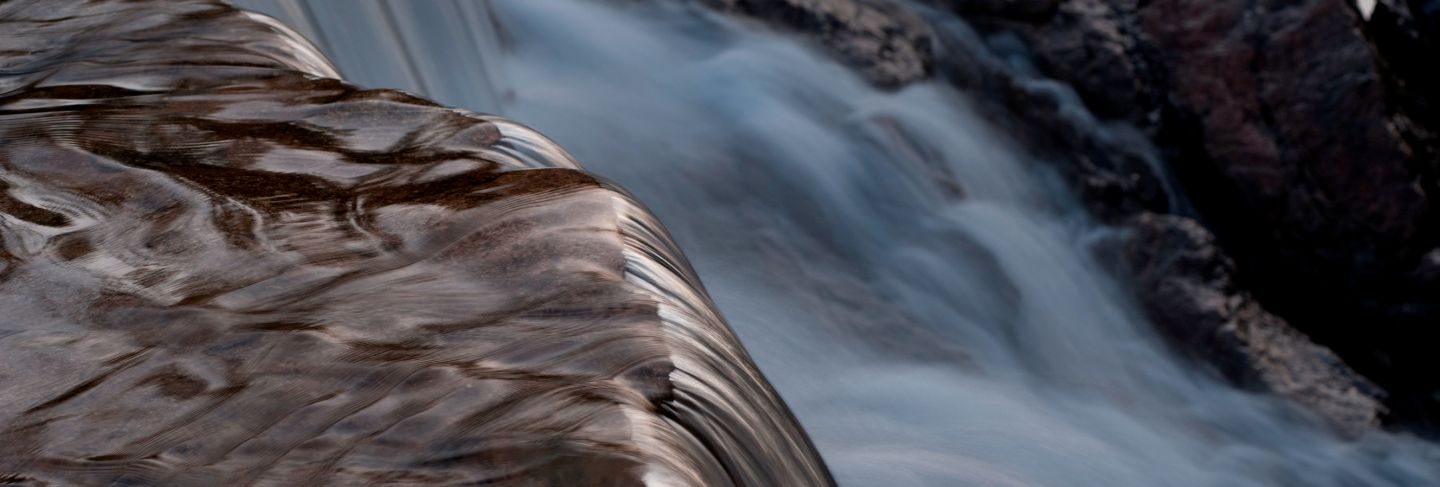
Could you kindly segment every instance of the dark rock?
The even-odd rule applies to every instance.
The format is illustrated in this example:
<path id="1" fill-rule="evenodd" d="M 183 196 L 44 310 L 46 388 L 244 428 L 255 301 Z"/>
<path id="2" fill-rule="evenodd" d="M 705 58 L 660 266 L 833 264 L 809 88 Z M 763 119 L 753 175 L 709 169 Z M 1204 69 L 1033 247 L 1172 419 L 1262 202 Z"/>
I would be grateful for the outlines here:
<path id="1" fill-rule="evenodd" d="M 925 22 L 896 2 L 885 0 L 706 0 L 710 5 L 784 26 L 814 38 L 822 45 L 846 62 L 856 66 L 867 79 L 879 86 L 894 88 L 929 77 L 932 72 L 932 51 L 930 35 Z"/>
<path id="2" fill-rule="evenodd" d="M 1440 1 L 1431 1 L 1427 7 L 1424 1 L 1380 0 L 1363 28 L 1377 55 L 1375 60 L 1386 90 L 1386 105 L 1392 116 L 1394 128 L 1404 139 L 1413 153 L 1412 158 L 1421 163 L 1415 168 L 1423 174 L 1427 195 L 1439 192 L 1440 173 L 1440 71 L 1431 66 L 1440 49 Z"/>
<path id="3" fill-rule="evenodd" d="M 1094 116 L 1070 86 L 1037 76 L 1025 62 L 1033 55 L 1011 37 L 986 35 L 966 23 L 941 17 L 932 17 L 937 52 L 936 65 L 937 75 L 972 94 L 975 105 L 988 119 L 1038 158 L 1052 163 L 1083 197 L 1083 201 L 1092 212 L 1106 221 L 1115 222 L 1141 211 L 1169 211 L 1171 196 L 1151 154 L 1146 136 L 1124 122 L 1110 123 Z"/>
<path id="4" fill-rule="evenodd" d="M 1047 73 L 1063 73 L 1063 77 L 1087 103 L 1088 107 L 1100 116 L 1137 119 L 1142 116 L 1151 97 L 1150 75 L 1145 71 L 1144 60 L 1138 53 L 1131 16 L 1114 2 L 1103 0 L 1069 0 L 1062 3 L 1044 23 L 1012 24 L 1005 26 L 1025 35 L 1042 70 Z"/>
<path id="5" fill-rule="evenodd" d="M 1270 310 L 1341 354 L 1349 363 L 1391 391 L 1390 406 L 1399 421 L 1421 422 L 1440 417 L 1440 381 L 1413 371 L 1440 368 L 1440 358 L 1421 345 L 1440 335 L 1440 285 L 1422 257 L 1440 244 L 1440 226 L 1428 195 L 1440 190 L 1439 116 L 1435 107 L 1440 81 L 1431 66 L 1435 51 L 1433 17 L 1426 17 L 1423 1 L 1382 0 L 1367 23 L 1348 2 L 1327 0 L 1293 2 L 1162 0 L 1068 0 L 1045 21 L 981 15 L 971 20 L 986 32 L 1016 32 L 1024 38 L 1040 72 L 1070 84 L 1095 114 L 1131 121 L 1150 133 L 1202 221 L 1219 236 L 1222 247 L 1239 262 L 1237 278 Z M 1112 222 L 1142 205 L 1090 203 Z M 1112 185 L 1108 191 L 1081 191 L 1089 198 L 1138 188 Z M 1110 196 L 1113 201 L 1134 201 L 1135 196 Z"/>
<path id="6" fill-rule="evenodd" d="M 1005 0 L 927 0 L 933 5 L 969 15 L 989 16 L 1019 20 L 1047 20 L 1056 12 L 1063 2 L 1059 0 L 1035 0 L 1027 1 Z"/>
<path id="7" fill-rule="evenodd" d="M 1102 115 L 1134 120 L 1160 134 L 1160 144 L 1173 151 L 1172 166 L 1191 192 L 1206 219 L 1241 256 L 1244 266 L 1267 265 L 1278 277 L 1309 276 L 1349 291 L 1412 269 L 1419 255 L 1434 247 L 1434 237 L 1426 230 L 1432 211 L 1425 193 L 1432 190 L 1430 128 L 1434 109 L 1402 107 L 1427 103 L 1431 82 L 1422 57 L 1429 46 L 1416 21 L 1387 10 L 1383 1 L 1370 25 L 1398 24 L 1371 32 L 1392 32 L 1395 55 L 1378 57 L 1362 31 L 1358 13 L 1341 1 L 1276 2 L 1160 0 L 1141 3 L 1122 0 L 1072 0 L 1063 3 L 1053 18 L 1042 24 L 1003 23 L 998 27 L 1024 33 L 1043 72 L 1075 86 L 1088 107 Z M 1274 264 L 1251 264 L 1262 255 Z"/>
<path id="8" fill-rule="evenodd" d="M 1141 12 L 1146 34 L 1154 40 L 1169 71 L 1175 109 L 1198 122 L 1200 146 L 1219 175 L 1238 190 L 1244 214 L 1222 214 L 1227 220 L 1245 218 L 1270 231 L 1251 240 L 1296 270 L 1318 266 L 1344 280 L 1361 279 L 1397 264 L 1396 257 L 1415 256 L 1429 248 L 1412 248 L 1430 208 L 1403 140 L 1393 129 L 1384 99 L 1386 94 L 1354 12 L 1341 2 L 1314 0 L 1253 14 L 1241 3 L 1156 0 Z"/>
<path id="9" fill-rule="evenodd" d="M 1440 368 L 1440 356 L 1417 344 L 1435 339 L 1437 295 L 1425 292 L 1436 286 L 1414 279 L 1422 256 L 1437 246 L 1436 214 L 1427 194 L 1435 190 L 1433 149 L 1427 149 L 1427 118 L 1416 97 L 1398 90 L 1405 83 L 1383 68 L 1387 64 L 1362 30 L 1359 14 L 1345 2 L 1317 0 L 1287 3 L 1156 0 L 1138 11 L 1144 38 L 1154 54 L 1152 66 L 1165 70 L 1166 116 L 1161 122 L 1166 144 L 1178 150 L 1171 162 L 1201 213 L 1239 264 L 1244 281 L 1268 307 L 1323 343 L 1333 346 L 1348 362 L 1391 392 L 1391 408 L 1402 422 L 1424 422 L 1440 413 L 1433 395 L 1440 381 L 1415 371 Z"/>
<path id="10" fill-rule="evenodd" d="M 1235 283 L 1233 264 L 1217 246 L 1212 234 L 1195 220 L 1171 215 L 1142 214 L 1129 222 L 1130 235 L 1124 246 L 1124 255 L 1134 274 L 1136 290 L 1147 312 L 1164 336 L 1180 350 L 1199 359 L 1235 383 L 1257 390 L 1271 392 L 1301 404 L 1346 432 L 1359 433 L 1376 425 L 1383 411 L 1380 389 L 1352 370 L 1329 349 L 1314 343 L 1279 317 L 1267 312 L 1261 304 Z"/>

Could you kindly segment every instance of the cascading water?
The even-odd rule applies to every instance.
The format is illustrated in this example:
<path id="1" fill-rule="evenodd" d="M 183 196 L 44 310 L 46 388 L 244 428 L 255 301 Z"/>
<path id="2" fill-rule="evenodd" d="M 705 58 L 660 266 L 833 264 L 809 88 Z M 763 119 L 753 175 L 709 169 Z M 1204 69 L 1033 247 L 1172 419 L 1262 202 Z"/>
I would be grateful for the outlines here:
<path id="1" fill-rule="evenodd" d="M 797 42 L 683 2 L 564 0 L 428 1 L 424 2 L 244 0 L 235 3 L 278 16 L 321 43 L 353 83 L 416 90 L 439 101 L 517 119 L 553 137 L 591 170 L 624 184 L 666 222 L 734 328 L 807 429 L 842 485 L 1416 485 L 1437 481 L 1435 448 L 1404 436 L 1376 433 L 1344 440 L 1288 404 L 1235 390 L 1166 352 L 1124 290 L 1093 256 L 1111 231 L 1091 221 L 1059 178 L 975 114 L 966 95 L 935 81 L 888 93 L 871 88 L 848 69 Z"/>

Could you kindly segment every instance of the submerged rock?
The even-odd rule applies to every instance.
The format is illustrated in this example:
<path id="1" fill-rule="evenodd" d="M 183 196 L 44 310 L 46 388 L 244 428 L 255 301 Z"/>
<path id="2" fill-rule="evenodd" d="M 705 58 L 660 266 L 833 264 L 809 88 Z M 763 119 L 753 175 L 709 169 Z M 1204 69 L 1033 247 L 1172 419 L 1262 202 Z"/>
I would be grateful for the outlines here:
<path id="1" fill-rule="evenodd" d="M 312 46 L 275 22 L 208 0 L 127 1 L 32 1 L 0 2 L 0 68 L 0 354 L 0 480 L 73 485 L 251 483 L 480 483 L 502 485 L 833 485 L 806 436 L 732 335 L 659 223 L 621 189 L 587 174 L 558 146 L 516 123 L 439 106 L 400 92 L 349 87 Z"/>
<path id="2" fill-rule="evenodd" d="M 898 3 L 888 0 L 703 0 L 719 8 L 776 23 L 814 37 L 819 43 L 845 61 L 856 66 L 867 79 L 880 86 L 897 87 L 927 78 L 932 73 L 932 49 L 928 26 L 918 17 Z"/>

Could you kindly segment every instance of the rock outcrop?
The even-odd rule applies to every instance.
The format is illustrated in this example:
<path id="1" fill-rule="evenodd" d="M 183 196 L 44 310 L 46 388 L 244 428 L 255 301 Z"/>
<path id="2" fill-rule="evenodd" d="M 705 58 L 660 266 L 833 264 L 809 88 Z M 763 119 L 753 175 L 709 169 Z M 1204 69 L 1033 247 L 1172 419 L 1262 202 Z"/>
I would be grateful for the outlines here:
<path id="1" fill-rule="evenodd" d="M 1393 420 L 1420 425 L 1440 417 L 1435 397 L 1440 381 L 1415 372 L 1440 366 L 1426 343 L 1433 343 L 1440 302 L 1430 257 L 1437 243 L 1436 213 L 1429 196 L 1436 191 L 1435 78 L 1422 59 L 1433 52 L 1433 25 L 1399 2 L 1381 2 L 1367 23 L 1348 2 L 1333 0 L 1295 2 L 1158 0 L 1147 3 L 1119 0 L 1072 0 L 1063 3 L 1047 21 L 988 17 L 980 22 L 989 28 L 1023 33 L 1043 73 L 1071 84 L 1096 113 L 1129 121 L 1147 130 L 1208 228 L 1219 236 L 1219 244 L 1238 261 L 1238 279 L 1268 308 L 1328 347 L 1389 391 Z"/>
<path id="2" fill-rule="evenodd" d="M 1316 344 L 1266 309 L 1235 282 L 1233 263 L 1217 246 L 1211 233 L 1193 219 L 1171 215 L 1142 214 L 1131 221 L 1123 253 L 1134 274 L 1142 303 L 1166 338 L 1228 379 L 1249 389 L 1273 393 L 1306 406 L 1347 433 L 1358 434 L 1378 425 L 1384 411 L 1382 390 L 1350 368 L 1329 349 Z"/>
<path id="3" fill-rule="evenodd" d="M 272 21 L 208 0 L 14 0 L 0 5 L 0 307 L 0 483 L 48 485 L 367 484 L 608 485 L 834 485 L 816 451 L 715 310 L 660 224 L 621 189 L 586 173 L 555 144 L 514 122 L 443 107 L 395 90 L 362 90 L 346 84 L 312 46 Z"/>
<path id="4" fill-rule="evenodd" d="M 1152 2 L 1113 0 L 1065 1 L 1049 21 L 985 19 L 991 29 L 1022 32 L 1044 73 L 1071 84 L 1095 112 L 1131 122 L 1147 130 L 1205 224 L 1219 236 L 1219 245 L 1238 262 L 1238 277 L 1261 303 L 1324 345 L 1334 348 L 1346 361 L 1389 391 L 1393 421 L 1422 425 L 1440 417 L 1435 397 L 1440 382 L 1417 372 L 1440 366 L 1428 346 L 1437 335 L 1433 325 L 1440 316 L 1440 297 L 1429 257 L 1437 243 L 1436 213 L 1429 196 L 1436 191 L 1435 80 L 1421 59 L 1433 51 L 1430 24 L 1397 2 L 1382 2 L 1367 23 L 1349 3 L 1337 0 L 1290 2 L 1156 0 Z"/>
<path id="5" fill-rule="evenodd" d="M 1147 126 L 1203 220 L 1238 263 L 1240 278 L 1262 303 L 1317 340 L 1334 348 L 1351 364 L 1388 390 L 1395 421 L 1423 424 L 1440 418 L 1440 381 L 1415 372 L 1440 366 L 1429 346 L 1437 336 L 1434 325 L 1440 317 L 1440 297 L 1428 257 L 1440 242 L 1431 195 L 1436 192 L 1435 80 L 1422 59 L 1434 52 L 1426 26 L 1402 4 L 1382 1 L 1367 23 L 1349 3 L 1336 0 L 1273 2 L 1161 0 L 1145 3 L 1083 1 L 1094 8 L 1062 8 L 1095 42 L 1084 42 L 1116 68 L 1098 75 L 1090 58 L 1075 55 L 1074 34 L 1043 23 L 1016 27 L 1028 34 L 1046 73 L 1075 85 L 1091 108 Z M 1119 77 L 1141 81 L 1136 100 L 1120 99 L 1106 91 Z"/>

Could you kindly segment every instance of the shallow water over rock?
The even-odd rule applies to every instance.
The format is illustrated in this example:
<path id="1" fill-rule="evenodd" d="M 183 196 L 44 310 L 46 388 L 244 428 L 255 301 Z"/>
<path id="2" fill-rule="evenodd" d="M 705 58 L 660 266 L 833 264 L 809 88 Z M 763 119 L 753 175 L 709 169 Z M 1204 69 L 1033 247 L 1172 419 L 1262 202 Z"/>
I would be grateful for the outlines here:
<path id="1" fill-rule="evenodd" d="M 526 127 L 387 90 L 362 90 L 339 81 L 325 56 L 278 23 L 211 1 L 46 1 L 0 3 L 0 240 L 0 483 L 84 485 L 314 484 L 681 485 L 827 485 L 830 477 L 800 429 L 739 346 L 660 224 L 624 190 L 582 171 L 564 150 Z"/>

